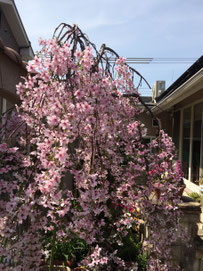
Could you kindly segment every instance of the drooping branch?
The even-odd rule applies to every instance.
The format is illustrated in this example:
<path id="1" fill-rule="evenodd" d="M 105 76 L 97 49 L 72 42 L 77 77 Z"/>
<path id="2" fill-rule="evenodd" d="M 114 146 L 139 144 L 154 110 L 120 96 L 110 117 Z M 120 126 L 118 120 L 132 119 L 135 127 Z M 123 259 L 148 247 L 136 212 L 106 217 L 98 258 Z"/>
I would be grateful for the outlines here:
<path id="1" fill-rule="evenodd" d="M 91 70 L 93 73 L 97 71 L 99 67 L 100 67 L 111 76 L 112 80 L 114 79 L 115 70 L 115 66 L 116 59 L 119 59 L 119 54 L 111 48 L 106 46 L 105 44 L 102 44 L 99 51 L 96 49 L 96 45 L 90 41 L 86 34 L 83 33 L 80 28 L 76 25 L 72 26 L 68 24 L 62 23 L 55 29 L 53 37 L 57 39 L 59 43 L 69 42 L 72 47 L 72 56 L 74 59 L 74 54 L 78 47 L 83 51 L 86 46 L 90 46 L 94 51 L 95 58 L 94 59 L 94 63 L 92 66 Z M 138 98 L 138 99 L 141 104 L 149 113 L 152 119 L 156 120 L 158 124 L 158 128 L 160 131 L 160 125 L 159 121 L 153 113 L 149 107 L 143 100 L 140 95 L 135 92 L 131 94 L 123 94 L 124 97 L 129 97 L 129 96 Z M 136 89 L 138 89 L 142 81 L 146 83 L 149 88 L 151 88 L 147 81 L 137 70 L 125 63 L 129 68 L 129 69 L 132 74 L 132 81 L 134 81 L 134 74 L 136 74 L 140 79 Z M 115 61 L 109 61 L 114 57 Z M 57 34 L 58 30 L 60 32 Z"/>

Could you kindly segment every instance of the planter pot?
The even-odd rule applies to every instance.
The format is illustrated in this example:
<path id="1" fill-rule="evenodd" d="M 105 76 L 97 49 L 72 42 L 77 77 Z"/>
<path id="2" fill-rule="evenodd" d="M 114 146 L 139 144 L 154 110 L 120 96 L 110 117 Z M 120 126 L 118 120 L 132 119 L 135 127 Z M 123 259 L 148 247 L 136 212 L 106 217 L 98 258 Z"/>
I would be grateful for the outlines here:
<path id="1" fill-rule="evenodd" d="M 72 270 L 74 271 L 88 271 L 86 268 L 82 267 L 77 267 Z"/>
<path id="2" fill-rule="evenodd" d="M 53 265 L 53 271 L 71 271 L 70 267 L 74 265 L 74 260 L 63 263 L 62 261 L 58 260 L 54 260 Z M 40 271 L 49 271 L 49 264 L 48 264 L 42 260 L 41 264 Z"/>
<path id="3" fill-rule="evenodd" d="M 65 267 L 61 265 L 54 265 L 53 267 L 53 271 L 71 271 L 70 267 L 66 266 Z M 87 271 L 87 269 L 83 267 L 77 267 L 73 269 L 71 270 L 73 271 Z M 40 271 L 49 271 L 49 266 L 47 265 L 42 265 L 40 269 Z"/>
<path id="4" fill-rule="evenodd" d="M 70 267 L 66 266 L 65 267 L 61 265 L 54 265 L 53 267 L 53 271 L 71 271 Z M 49 271 L 49 265 L 43 265 L 40 267 L 40 271 Z"/>

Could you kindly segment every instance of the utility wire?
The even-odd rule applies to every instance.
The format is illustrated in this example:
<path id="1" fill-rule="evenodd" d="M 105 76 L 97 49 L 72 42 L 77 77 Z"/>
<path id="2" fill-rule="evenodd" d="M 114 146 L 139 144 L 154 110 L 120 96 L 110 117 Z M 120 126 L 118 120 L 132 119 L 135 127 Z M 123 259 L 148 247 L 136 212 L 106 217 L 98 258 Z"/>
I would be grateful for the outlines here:
<path id="1" fill-rule="evenodd" d="M 161 58 L 143 57 L 127 57 L 126 59 L 126 63 L 129 64 L 188 64 L 193 63 L 199 58 L 186 57 L 180 58 L 182 57 L 165 57 Z M 116 62 L 116 58 L 109 58 L 109 62 L 112 63 Z M 37 55 L 43 58 L 46 56 L 40 52 Z M 47 58 L 51 57 L 48 55 L 46 55 Z"/>
<path id="2" fill-rule="evenodd" d="M 169 58 L 152 58 L 148 57 L 142 58 L 129 57 L 125 59 L 128 64 L 188 64 L 193 63 L 199 58 L 192 58 L 188 57 L 188 58 L 178 58 L 173 57 Z M 108 60 L 112 63 L 116 61 L 116 59 L 115 58 L 111 58 Z"/>

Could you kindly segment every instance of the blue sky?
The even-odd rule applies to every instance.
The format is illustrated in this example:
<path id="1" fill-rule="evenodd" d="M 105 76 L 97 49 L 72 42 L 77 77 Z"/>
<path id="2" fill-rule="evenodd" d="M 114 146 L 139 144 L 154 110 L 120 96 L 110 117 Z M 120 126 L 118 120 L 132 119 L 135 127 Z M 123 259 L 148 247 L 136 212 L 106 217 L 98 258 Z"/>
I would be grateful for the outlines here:
<path id="1" fill-rule="evenodd" d="M 34 51 L 39 50 L 38 43 L 39 37 L 48 38 L 52 36 L 54 30 L 59 23 L 63 22 L 71 24 L 76 23 L 88 36 L 90 40 L 96 44 L 98 49 L 103 42 L 113 49 L 120 55 L 126 57 L 179 58 L 199 58 L 203 53 L 203 37 L 202 33 L 203 25 L 203 0 L 102 0 L 19 0 L 15 0 L 15 2 Z M 181 75 L 193 63 L 185 64 L 138 64 L 134 66 L 148 81 L 152 87 L 156 80 L 166 80 L 167 87 Z M 145 84 L 140 91 L 145 95 L 150 95 L 151 91 L 147 90 Z"/>

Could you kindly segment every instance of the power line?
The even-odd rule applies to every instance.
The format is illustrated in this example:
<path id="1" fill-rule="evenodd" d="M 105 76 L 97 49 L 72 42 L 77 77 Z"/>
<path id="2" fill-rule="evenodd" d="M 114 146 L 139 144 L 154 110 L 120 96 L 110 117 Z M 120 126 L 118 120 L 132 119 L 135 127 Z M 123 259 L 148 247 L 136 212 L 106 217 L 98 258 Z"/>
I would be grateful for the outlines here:
<path id="1" fill-rule="evenodd" d="M 161 58 L 143 57 L 127 57 L 126 59 L 126 63 L 129 64 L 190 64 L 195 62 L 198 58 L 190 57 L 183 57 L 185 58 L 177 57 L 165 57 Z M 46 57 L 49 58 L 50 56 L 49 54 L 45 55 L 40 52 L 39 51 L 38 56 L 42 58 Z M 114 63 L 115 62 L 117 58 L 110 57 L 108 59 L 110 63 Z"/>
<path id="2" fill-rule="evenodd" d="M 193 63 L 199 58 L 194 58 L 190 57 L 186 58 L 175 57 L 155 58 L 146 57 L 140 58 L 133 57 L 129 57 L 125 59 L 128 64 L 188 64 Z M 109 58 L 109 60 L 112 64 L 113 63 L 116 61 L 116 58 Z"/>

